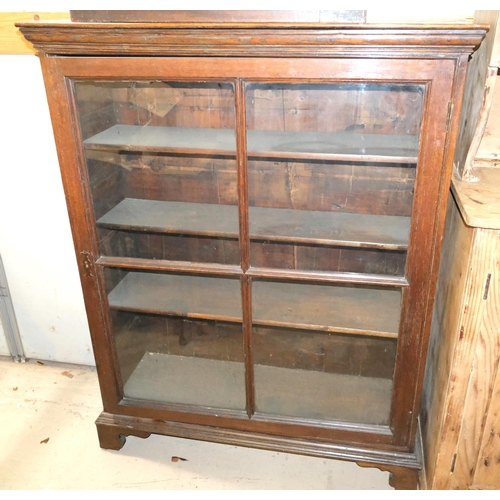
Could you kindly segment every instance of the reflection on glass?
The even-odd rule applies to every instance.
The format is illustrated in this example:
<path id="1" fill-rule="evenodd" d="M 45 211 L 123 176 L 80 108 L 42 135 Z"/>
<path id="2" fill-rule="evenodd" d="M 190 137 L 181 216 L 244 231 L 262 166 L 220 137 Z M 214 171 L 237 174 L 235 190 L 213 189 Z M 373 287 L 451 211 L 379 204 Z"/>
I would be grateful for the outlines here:
<path id="1" fill-rule="evenodd" d="M 105 274 L 113 331 L 125 397 L 158 402 L 184 404 L 245 411 L 246 402 L 240 288 L 239 280 L 233 279 L 106 269 Z"/>
<path id="2" fill-rule="evenodd" d="M 247 139 L 251 257 L 251 266 L 298 270 L 352 272 L 403 276 L 404 272 L 420 134 L 424 89 L 423 85 L 363 84 L 272 84 L 248 83 L 246 90 Z"/>
<path id="3" fill-rule="evenodd" d="M 389 418 L 396 347 L 396 340 L 391 338 L 375 338 L 282 328 L 257 327 L 253 329 L 256 412 L 261 414 L 327 421 L 342 421 L 363 424 L 387 425 Z"/>
<path id="4" fill-rule="evenodd" d="M 230 264 L 239 264 L 236 154 L 234 92 L 232 84 L 220 83 L 126 82 L 75 82 L 75 95 L 102 255 Z"/>
<path id="5" fill-rule="evenodd" d="M 271 415 L 332 421 L 337 420 L 368 424 L 388 424 L 401 304 L 401 289 L 262 281 L 253 282 L 252 294 L 253 334 L 252 340 L 255 384 L 256 412 Z"/>

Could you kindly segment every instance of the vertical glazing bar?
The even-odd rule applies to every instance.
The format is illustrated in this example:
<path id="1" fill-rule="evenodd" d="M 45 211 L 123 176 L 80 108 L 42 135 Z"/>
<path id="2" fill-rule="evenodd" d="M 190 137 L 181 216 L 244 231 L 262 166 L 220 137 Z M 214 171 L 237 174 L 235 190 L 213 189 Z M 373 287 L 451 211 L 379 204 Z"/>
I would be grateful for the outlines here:
<path id="1" fill-rule="evenodd" d="M 236 80 L 236 129 L 237 151 L 238 181 L 239 216 L 240 238 L 241 265 L 244 273 L 248 270 L 250 257 L 249 244 L 248 191 L 247 160 L 246 129 L 245 100 L 245 89 L 244 82 Z M 243 330 L 246 382 L 246 405 L 247 413 L 250 419 L 254 411 L 255 404 L 253 362 L 252 355 L 252 314 L 251 291 L 251 280 L 249 276 L 244 275 L 241 280 L 242 298 Z"/>

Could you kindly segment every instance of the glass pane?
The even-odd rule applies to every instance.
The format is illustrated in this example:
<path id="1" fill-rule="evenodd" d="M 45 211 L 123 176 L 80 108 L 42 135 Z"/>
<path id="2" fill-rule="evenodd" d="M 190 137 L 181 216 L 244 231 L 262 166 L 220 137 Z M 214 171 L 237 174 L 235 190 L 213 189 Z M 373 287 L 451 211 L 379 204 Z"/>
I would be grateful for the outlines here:
<path id="1" fill-rule="evenodd" d="M 113 256 L 231 264 L 239 264 L 236 152 L 234 100 L 234 85 L 226 83 L 125 82 L 75 82 L 75 95 L 102 255 Z"/>
<path id="2" fill-rule="evenodd" d="M 402 292 L 398 289 L 258 281 L 253 283 L 253 349 L 256 403 L 256 413 L 331 421 L 335 420 L 368 424 L 387 424 L 389 418 Z"/>
<path id="3" fill-rule="evenodd" d="M 168 403 L 176 403 L 244 411 L 246 403 L 240 283 L 238 279 L 106 269 L 105 274 L 114 337 L 125 396 L 131 398 Z"/>
<path id="4" fill-rule="evenodd" d="M 256 394 L 256 412 L 272 415 L 320 420 L 353 422 L 363 424 L 388 424 L 392 390 L 392 384 L 396 347 L 396 339 L 343 335 L 325 332 L 298 330 L 283 328 L 255 327 L 253 331 L 255 388 Z"/>
<path id="5" fill-rule="evenodd" d="M 424 85 L 382 84 L 252 84 L 246 86 L 248 170 L 251 266 L 298 270 L 349 272 L 404 276 L 424 95 Z"/>

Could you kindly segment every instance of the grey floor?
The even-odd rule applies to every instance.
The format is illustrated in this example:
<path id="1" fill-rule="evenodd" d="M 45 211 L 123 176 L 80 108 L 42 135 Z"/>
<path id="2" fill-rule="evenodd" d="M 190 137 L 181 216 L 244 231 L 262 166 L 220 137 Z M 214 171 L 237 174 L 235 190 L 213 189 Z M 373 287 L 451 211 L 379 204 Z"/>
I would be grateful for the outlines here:
<path id="1" fill-rule="evenodd" d="M 87 367 L 63 365 L 50 363 L 38 364 L 35 360 L 21 365 L 0 356 L 0 490 L 256 490 L 390 490 L 388 473 L 369 468 L 361 468 L 353 463 L 315 458 L 153 435 L 145 440 L 133 437 L 128 438 L 124 448 L 118 452 L 99 449 L 94 422 L 102 408 L 95 369 Z M 176 456 L 186 460 L 175 460 Z"/>

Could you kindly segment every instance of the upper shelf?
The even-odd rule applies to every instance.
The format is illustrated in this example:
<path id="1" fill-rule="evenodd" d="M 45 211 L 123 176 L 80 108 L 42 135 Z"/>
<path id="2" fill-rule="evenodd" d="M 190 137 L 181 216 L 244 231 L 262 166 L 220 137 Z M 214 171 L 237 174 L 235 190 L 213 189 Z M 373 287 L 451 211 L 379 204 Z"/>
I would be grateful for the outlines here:
<path id="1" fill-rule="evenodd" d="M 407 250 L 410 222 L 409 217 L 314 211 L 257 207 L 249 207 L 250 239 L 255 241 L 264 240 L 322 245 L 333 245 L 349 247 L 370 248 L 398 251 Z M 239 238 L 238 206 L 198 203 L 174 202 L 126 198 L 97 221 L 99 226 L 112 229 L 195 235 L 214 237 Z"/>
<path id="2" fill-rule="evenodd" d="M 340 133 L 247 130 L 247 149 L 249 157 L 333 160 L 413 164 L 417 162 L 419 140 L 418 136 L 377 134 Z M 236 138 L 235 131 L 231 129 L 167 127 L 122 125 L 115 125 L 83 141 L 86 149 L 150 152 L 182 154 L 236 156 Z"/>

